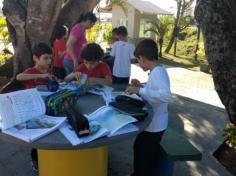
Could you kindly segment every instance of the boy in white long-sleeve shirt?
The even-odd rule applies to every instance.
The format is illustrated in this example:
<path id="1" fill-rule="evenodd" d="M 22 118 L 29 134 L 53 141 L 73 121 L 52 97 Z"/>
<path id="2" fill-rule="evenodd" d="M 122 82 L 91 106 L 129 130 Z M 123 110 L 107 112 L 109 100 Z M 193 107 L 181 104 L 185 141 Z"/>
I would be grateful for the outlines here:
<path id="1" fill-rule="evenodd" d="M 143 87 L 139 81 L 135 79 L 131 81 L 131 86 L 125 91 L 130 94 L 137 93 L 145 100 L 150 104 L 153 109 L 154 114 L 151 122 L 147 128 L 137 136 L 134 145 L 134 169 L 133 176 L 158 176 L 159 174 L 158 168 L 159 164 L 160 148 L 160 142 L 163 134 L 168 125 L 168 104 L 171 99 L 170 83 L 168 75 L 166 69 L 158 64 L 158 53 L 157 44 L 153 40 L 149 39 L 143 39 L 137 46 L 135 50 L 134 54 L 137 59 L 140 66 L 144 71 L 150 71 L 149 77 L 146 85 Z"/>

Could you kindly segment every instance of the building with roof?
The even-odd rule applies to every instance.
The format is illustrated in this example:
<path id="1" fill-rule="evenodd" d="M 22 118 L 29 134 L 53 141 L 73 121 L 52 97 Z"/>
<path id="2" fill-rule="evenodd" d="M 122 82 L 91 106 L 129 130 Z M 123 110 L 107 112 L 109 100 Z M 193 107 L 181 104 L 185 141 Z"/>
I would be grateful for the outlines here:
<path id="1" fill-rule="evenodd" d="M 154 5 L 151 1 L 145 0 L 124 0 L 125 4 L 124 5 L 125 9 L 124 9 L 120 6 L 115 5 L 115 4 L 111 6 L 112 18 L 112 24 L 113 28 L 116 27 L 123 25 L 127 27 L 128 32 L 130 38 L 134 39 L 146 37 L 151 37 L 150 34 L 144 34 L 144 30 L 151 27 L 150 26 L 151 24 L 146 22 L 152 20 L 157 19 L 158 15 L 173 15 L 173 14 L 159 7 L 155 4 Z"/>

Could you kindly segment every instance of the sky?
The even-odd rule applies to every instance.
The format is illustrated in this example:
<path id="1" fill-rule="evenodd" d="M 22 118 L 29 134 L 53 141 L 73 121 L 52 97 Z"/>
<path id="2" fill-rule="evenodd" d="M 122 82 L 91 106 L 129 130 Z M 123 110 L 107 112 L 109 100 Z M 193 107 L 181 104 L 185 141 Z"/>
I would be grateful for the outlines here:
<path id="1" fill-rule="evenodd" d="M 148 0 L 151 2 L 154 4 L 155 4 L 161 8 L 165 9 L 166 10 L 171 12 L 175 12 L 176 10 L 176 1 L 172 0 Z"/>
<path id="2" fill-rule="evenodd" d="M 166 10 L 171 12 L 175 13 L 177 9 L 177 4 L 175 0 L 147 0 L 149 1 Z M 194 0 L 193 4 L 195 5 L 195 1 L 197 0 Z"/>

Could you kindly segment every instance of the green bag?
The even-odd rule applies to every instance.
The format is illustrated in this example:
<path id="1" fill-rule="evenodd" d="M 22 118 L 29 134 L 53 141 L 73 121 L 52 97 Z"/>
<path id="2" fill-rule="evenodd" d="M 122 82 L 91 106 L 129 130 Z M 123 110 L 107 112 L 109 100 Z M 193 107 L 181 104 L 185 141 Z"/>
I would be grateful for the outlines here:
<path id="1" fill-rule="evenodd" d="M 77 96 L 77 92 L 72 90 L 64 89 L 65 90 L 61 90 L 47 97 L 45 101 L 46 109 L 46 114 L 55 116 L 62 115 L 64 114 L 62 106 L 62 103 L 64 99 L 69 97 L 73 97 Z"/>

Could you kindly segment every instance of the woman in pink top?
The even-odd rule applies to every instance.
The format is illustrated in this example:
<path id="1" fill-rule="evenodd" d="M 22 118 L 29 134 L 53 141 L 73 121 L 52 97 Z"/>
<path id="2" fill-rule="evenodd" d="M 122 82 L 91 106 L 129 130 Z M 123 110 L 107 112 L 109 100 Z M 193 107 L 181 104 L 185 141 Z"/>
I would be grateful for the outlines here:
<path id="1" fill-rule="evenodd" d="M 96 16 L 91 12 L 89 12 L 85 14 L 82 14 L 77 22 L 72 28 L 70 32 L 69 38 L 66 45 L 66 54 L 64 58 L 63 63 L 65 69 L 67 73 L 68 74 L 72 72 L 76 69 L 79 64 L 79 63 L 83 62 L 80 57 L 80 51 L 83 46 L 83 45 L 87 43 L 85 30 L 90 28 L 94 25 L 97 20 Z"/>

